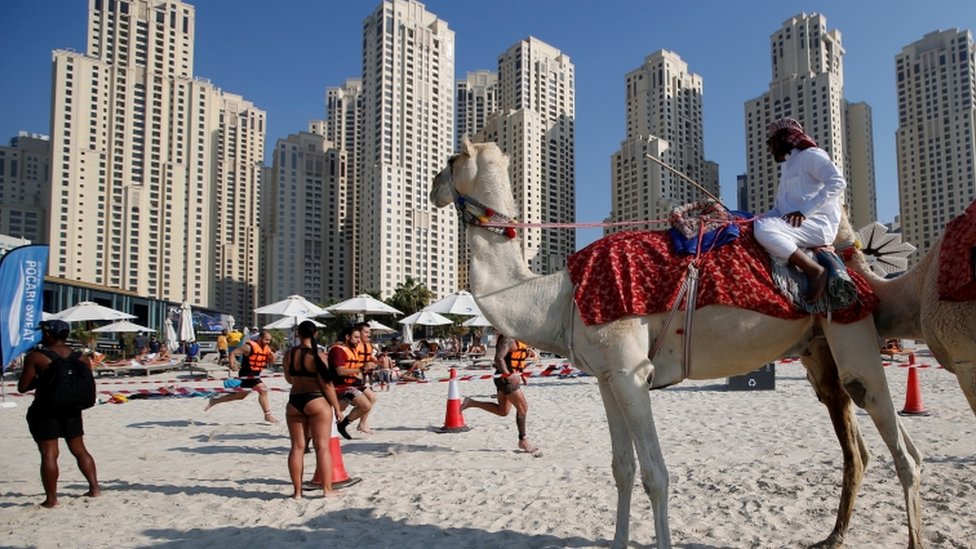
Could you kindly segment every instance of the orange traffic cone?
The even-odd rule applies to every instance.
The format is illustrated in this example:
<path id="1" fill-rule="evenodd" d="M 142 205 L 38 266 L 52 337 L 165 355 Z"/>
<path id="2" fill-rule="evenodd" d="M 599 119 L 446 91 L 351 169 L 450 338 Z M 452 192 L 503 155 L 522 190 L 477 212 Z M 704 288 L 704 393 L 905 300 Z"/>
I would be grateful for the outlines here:
<path id="1" fill-rule="evenodd" d="M 467 431 L 471 429 L 465 425 L 461 409 L 461 403 L 457 383 L 457 374 L 455 368 L 450 368 L 449 389 L 447 406 L 444 426 L 434 430 L 439 433 L 449 433 Z"/>
<path id="2" fill-rule="evenodd" d="M 924 408 L 922 401 L 920 386 L 918 379 L 917 368 L 914 364 L 914 356 L 910 354 L 910 362 L 908 376 L 908 383 L 904 408 L 899 414 L 903 416 L 911 415 L 916 416 L 927 416 L 930 414 Z"/>
<path id="3" fill-rule="evenodd" d="M 347 487 L 359 483 L 362 479 L 358 477 L 349 477 L 345 469 L 341 452 L 339 434 L 334 420 L 332 426 L 332 430 L 329 442 L 329 448 L 332 464 L 332 484 L 335 489 Z M 320 472 L 317 468 L 310 483 L 317 486 L 322 486 L 323 482 Z"/>

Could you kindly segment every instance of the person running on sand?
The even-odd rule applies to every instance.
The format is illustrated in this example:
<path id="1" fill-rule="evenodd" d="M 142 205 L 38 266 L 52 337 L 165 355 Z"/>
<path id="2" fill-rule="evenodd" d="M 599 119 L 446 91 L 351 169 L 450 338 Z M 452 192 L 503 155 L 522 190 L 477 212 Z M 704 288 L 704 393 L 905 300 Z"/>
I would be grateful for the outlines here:
<path id="1" fill-rule="evenodd" d="M 236 354 L 241 354 L 242 358 L 238 376 L 241 378 L 241 387 L 258 393 L 260 405 L 264 414 L 265 421 L 269 423 L 275 423 L 279 422 L 271 413 L 267 387 L 260 378 L 260 374 L 263 369 L 272 365 L 274 360 L 274 350 L 270 347 L 271 335 L 268 330 L 261 330 L 257 339 L 248 340 L 242 345 L 232 350 L 229 356 L 231 369 L 237 369 Z M 220 397 L 211 398 L 203 411 L 207 411 L 217 404 L 247 398 L 251 391 L 231 393 Z"/>
<path id="2" fill-rule="evenodd" d="M 528 453 L 535 455 L 541 455 L 539 449 L 528 440 L 526 432 L 526 420 L 528 409 L 528 403 L 522 388 L 524 381 L 520 373 L 524 366 L 524 361 L 527 357 L 524 345 L 512 338 L 499 333 L 497 341 L 494 362 L 496 374 L 493 380 L 497 390 L 496 398 L 497 402 L 478 401 L 467 396 L 463 401 L 461 407 L 462 411 L 469 408 L 478 408 L 502 417 L 507 416 L 514 405 L 516 412 L 516 424 L 518 432 L 518 447 Z"/>
<path id="3" fill-rule="evenodd" d="M 88 490 L 84 495 L 90 497 L 99 497 L 100 493 L 94 459 L 85 446 L 83 437 L 84 433 L 81 410 L 65 411 L 57 408 L 56 403 L 52 402 L 50 392 L 49 368 L 53 361 L 44 351 L 75 360 L 78 367 L 91 368 L 91 364 L 87 356 L 77 353 L 66 344 L 70 329 L 66 322 L 59 320 L 41 321 L 42 343 L 27 354 L 18 384 L 18 391 L 22 393 L 35 389 L 34 400 L 28 409 L 26 417 L 30 432 L 38 447 L 41 457 L 40 475 L 46 498 L 40 505 L 48 509 L 58 506 L 57 489 L 58 476 L 59 438 L 65 438 L 67 446 L 88 484 Z"/>
<path id="4" fill-rule="evenodd" d="M 342 417 L 338 400 L 327 364 L 327 354 L 319 349 L 314 339 L 317 329 L 313 322 L 306 320 L 299 324 L 297 331 L 299 343 L 286 352 L 282 361 L 286 381 L 292 385 L 286 410 L 286 418 L 291 444 L 288 460 L 288 468 L 293 487 L 292 499 L 301 499 L 304 468 L 304 456 L 309 437 L 313 444 L 316 456 L 317 470 L 324 472 L 323 485 L 326 497 L 337 493 L 332 487 L 332 461 L 329 447 L 332 430 L 333 417 L 338 422 Z"/>

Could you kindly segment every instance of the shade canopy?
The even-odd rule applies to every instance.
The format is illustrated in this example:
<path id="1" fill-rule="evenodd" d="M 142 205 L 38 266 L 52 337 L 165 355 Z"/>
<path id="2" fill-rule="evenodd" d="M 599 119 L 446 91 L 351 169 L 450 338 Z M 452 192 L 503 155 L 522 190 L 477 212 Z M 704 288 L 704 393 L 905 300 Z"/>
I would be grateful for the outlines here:
<path id="1" fill-rule="evenodd" d="M 169 317 L 164 321 L 165 326 L 166 346 L 171 352 L 175 352 L 179 347 L 179 341 L 172 321 Z"/>
<path id="2" fill-rule="evenodd" d="M 402 314 L 402 312 L 378 300 L 367 294 L 362 294 L 326 308 L 326 310 L 332 313 L 365 315 Z"/>
<path id="3" fill-rule="evenodd" d="M 466 315 L 473 316 L 482 314 L 472 295 L 468 291 L 460 290 L 427 306 L 422 310 L 443 314 Z"/>
<path id="4" fill-rule="evenodd" d="M 287 316 L 262 327 L 265 329 L 290 329 L 307 320 L 311 321 L 317 328 L 325 327 L 325 325 L 314 320 L 306 317 Z"/>
<path id="5" fill-rule="evenodd" d="M 91 302 L 81 302 L 54 315 L 54 318 L 67 322 L 90 321 L 112 321 L 137 318 L 136 316 Z"/>
<path id="6" fill-rule="evenodd" d="M 399 323 L 407 325 L 413 325 L 415 324 L 433 326 L 439 325 L 452 324 L 453 321 L 435 312 L 425 311 L 419 311 L 398 321 Z"/>
<path id="7" fill-rule="evenodd" d="M 379 322 L 375 320 L 371 320 L 368 322 L 371 332 L 375 334 L 383 334 L 396 333 L 396 330 Z"/>
<path id="8" fill-rule="evenodd" d="M 193 325 L 192 311 L 188 302 L 183 302 L 179 311 L 179 326 L 178 333 L 180 341 L 188 341 L 195 340 L 195 333 Z"/>
<path id="9" fill-rule="evenodd" d="M 258 314 L 276 315 L 307 318 L 328 315 L 326 310 L 312 303 L 302 296 L 298 295 L 291 295 L 284 299 L 267 305 L 256 308 L 254 312 Z"/>
<path id="10" fill-rule="evenodd" d="M 487 327 L 492 325 L 485 317 L 481 315 L 477 315 L 463 322 L 461 326 L 472 327 Z"/>
<path id="11" fill-rule="evenodd" d="M 127 320 L 122 320 L 110 324 L 93 329 L 92 332 L 105 333 L 130 332 L 154 332 L 151 328 L 136 324 Z"/>

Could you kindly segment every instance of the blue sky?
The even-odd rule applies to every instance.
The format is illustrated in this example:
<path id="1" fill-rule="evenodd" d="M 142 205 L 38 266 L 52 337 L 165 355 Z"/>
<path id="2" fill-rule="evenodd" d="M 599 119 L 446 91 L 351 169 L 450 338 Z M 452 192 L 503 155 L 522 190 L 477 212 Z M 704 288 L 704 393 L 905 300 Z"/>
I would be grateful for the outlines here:
<path id="1" fill-rule="evenodd" d="M 840 30 L 845 51 L 845 95 L 849 101 L 866 101 L 873 108 L 879 219 L 889 222 L 898 212 L 894 133 L 897 128 L 893 57 L 906 45 L 937 29 L 976 29 L 976 7 L 971 0 L 863 0 L 797 1 L 661 0 L 591 2 L 583 0 L 430 0 L 424 4 L 456 32 L 456 79 L 475 69 L 497 69 L 497 55 L 530 34 L 562 50 L 575 63 L 577 78 L 577 219 L 581 222 L 600 221 L 610 213 L 609 158 L 624 136 L 623 80 L 626 73 L 640 66 L 645 56 L 661 49 L 675 51 L 704 82 L 705 152 L 708 159 L 719 163 L 723 199 L 732 206 L 736 175 L 745 171 L 743 104 L 766 91 L 770 78 L 769 36 L 789 18 L 804 12 L 825 14 L 829 29 Z M 362 20 L 378 5 L 378 1 L 301 0 L 196 0 L 195 73 L 229 92 L 240 94 L 268 112 L 268 148 L 280 137 L 305 129 L 309 120 L 324 118 L 324 90 L 361 73 Z M 6 141 L 20 130 L 49 133 L 51 50 L 65 48 L 84 51 L 87 10 L 86 0 L 0 1 L 0 51 L 5 52 L 0 83 L 0 140 Z M 579 232 L 578 245 L 585 245 L 600 235 L 596 229 Z"/>

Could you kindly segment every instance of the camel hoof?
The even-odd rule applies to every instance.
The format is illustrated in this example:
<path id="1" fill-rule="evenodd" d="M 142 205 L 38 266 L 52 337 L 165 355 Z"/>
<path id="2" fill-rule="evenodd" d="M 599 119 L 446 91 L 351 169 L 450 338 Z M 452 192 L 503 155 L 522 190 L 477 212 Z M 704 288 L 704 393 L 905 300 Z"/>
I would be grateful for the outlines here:
<path id="1" fill-rule="evenodd" d="M 840 549 L 843 545 L 843 535 L 832 533 L 829 537 L 824 540 L 809 546 L 809 549 Z"/>

